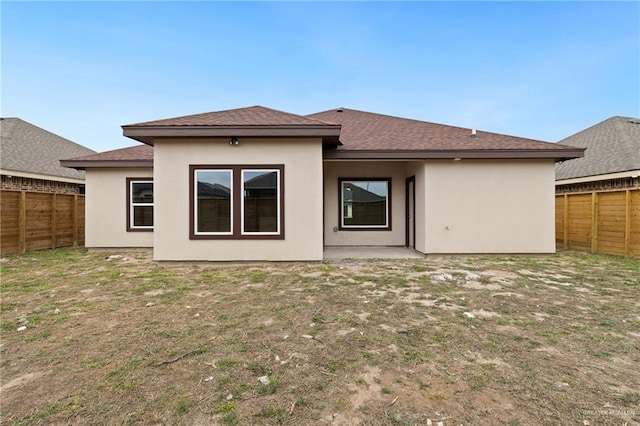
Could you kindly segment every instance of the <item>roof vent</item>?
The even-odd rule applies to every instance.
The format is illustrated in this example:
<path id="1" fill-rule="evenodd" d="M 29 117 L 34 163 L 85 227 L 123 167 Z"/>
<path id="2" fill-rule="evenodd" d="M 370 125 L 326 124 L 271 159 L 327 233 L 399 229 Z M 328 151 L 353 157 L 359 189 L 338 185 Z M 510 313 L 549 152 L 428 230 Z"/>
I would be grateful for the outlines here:
<path id="1" fill-rule="evenodd" d="M 338 107 L 340 108 L 337 108 L 336 112 L 341 113 L 344 111 L 343 107 Z"/>
<path id="2" fill-rule="evenodd" d="M 473 128 L 472 130 L 471 128 L 471 138 L 476 139 L 478 138 L 478 136 L 476 131 L 477 130 Z"/>

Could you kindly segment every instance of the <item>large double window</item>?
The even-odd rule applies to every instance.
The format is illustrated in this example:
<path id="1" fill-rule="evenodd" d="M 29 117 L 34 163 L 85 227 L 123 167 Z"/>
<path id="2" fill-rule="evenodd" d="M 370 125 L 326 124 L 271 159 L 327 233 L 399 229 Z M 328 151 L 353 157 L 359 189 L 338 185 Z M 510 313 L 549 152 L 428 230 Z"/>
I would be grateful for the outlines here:
<path id="1" fill-rule="evenodd" d="M 284 216 L 283 212 L 284 198 L 284 165 L 257 166 L 237 165 L 230 166 L 192 165 L 190 169 L 190 204 L 191 214 L 190 239 L 230 239 L 239 238 L 270 239 L 284 239 Z"/>
<path id="2" fill-rule="evenodd" d="M 340 229 L 347 230 L 391 230 L 391 199 L 390 178 L 360 179 L 362 178 L 340 178 L 339 183 L 340 205 Z"/>
<path id="3" fill-rule="evenodd" d="M 153 226 L 154 199 L 153 194 L 153 183 L 151 178 L 126 178 L 127 188 L 127 231 L 153 231 Z"/>

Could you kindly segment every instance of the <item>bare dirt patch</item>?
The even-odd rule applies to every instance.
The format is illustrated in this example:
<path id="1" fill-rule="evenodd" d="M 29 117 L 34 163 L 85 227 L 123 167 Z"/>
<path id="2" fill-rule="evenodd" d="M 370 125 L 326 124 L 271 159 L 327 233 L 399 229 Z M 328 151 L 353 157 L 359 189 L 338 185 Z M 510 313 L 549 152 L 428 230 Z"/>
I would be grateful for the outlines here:
<path id="1" fill-rule="evenodd" d="M 518 257 L 444 257 L 406 260 L 373 260 L 320 263 L 234 265 L 154 263 L 145 252 L 88 253 L 82 250 L 58 250 L 5 258 L 2 262 L 2 341 L 0 347 L 1 425 L 45 424 L 263 424 L 412 425 L 531 424 L 637 424 L 640 420 L 640 316 L 640 263 L 636 260 L 564 252 L 556 256 Z"/>

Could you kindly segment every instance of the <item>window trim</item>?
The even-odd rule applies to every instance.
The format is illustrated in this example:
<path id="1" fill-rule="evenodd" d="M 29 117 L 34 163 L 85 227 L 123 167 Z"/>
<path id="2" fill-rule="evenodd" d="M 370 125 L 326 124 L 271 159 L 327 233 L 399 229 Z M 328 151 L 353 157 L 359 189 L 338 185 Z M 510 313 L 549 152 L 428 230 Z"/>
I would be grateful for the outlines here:
<path id="1" fill-rule="evenodd" d="M 189 165 L 189 240 L 235 240 L 239 239 L 254 240 L 285 240 L 285 208 L 284 195 L 285 191 L 284 180 L 284 164 L 236 164 L 230 165 L 208 164 Z M 227 234 L 213 233 L 204 233 L 196 232 L 196 188 L 196 174 L 197 170 L 230 170 L 232 174 L 231 204 L 231 232 Z M 244 183 L 242 182 L 243 170 L 256 171 L 269 171 L 274 170 L 278 172 L 278 191 L 277 200 L 278 206 L 277 215 L 278 233 L 244 232 L 244 198 L 243 193 Z"/>
<path id="2" fill-rule="evenodd" d="M 357 178 L 338 178 L 338 214 L 339 230 L 344 231 L 392 231 L 392 179 L 389 177 L 359 177 Z M 386 182 L 387 184 L 386 217 L 386 225 L 344 225 L 344 206 L 343 183 L 348 182 L 368 182 Z"/>
<path id="3" fill-rule="evenodd" d="M 127 232 L 153 232 L 155 226 L 137 226 L 133 225 L 132 221 L 134 217 L 133 212 L 134 207 L 139 206 L 152 207 L 154 216 L 155 216 L 155 184 L 154 187 L 154 202 L 150 203 L 133 203 L 131 198 L 132 194 L 132 183 L 146 183 L 150 182 L 153 184 L 153 177 L 128 177 L 126 180 L 126 228 Z"/>

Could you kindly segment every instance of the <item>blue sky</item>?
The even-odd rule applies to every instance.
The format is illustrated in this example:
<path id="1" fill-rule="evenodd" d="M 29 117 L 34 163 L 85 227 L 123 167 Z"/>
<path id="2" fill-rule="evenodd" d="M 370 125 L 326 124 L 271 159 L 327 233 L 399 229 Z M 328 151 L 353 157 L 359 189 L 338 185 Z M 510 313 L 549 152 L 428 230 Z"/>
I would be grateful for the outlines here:
<path id="1" fill-rule="evenodd" d="M 1 116 L 18 117 L 100 152 L 138 143 L 122 136 L 120 125 L 137 122 L 254 105 L 260 105 L 300 114 L 318 112 L 339 106 L 556 142 L 613 115 L 640 116 L 640 2 L 150 2 L 2 2 L 2 77 Z"/>

